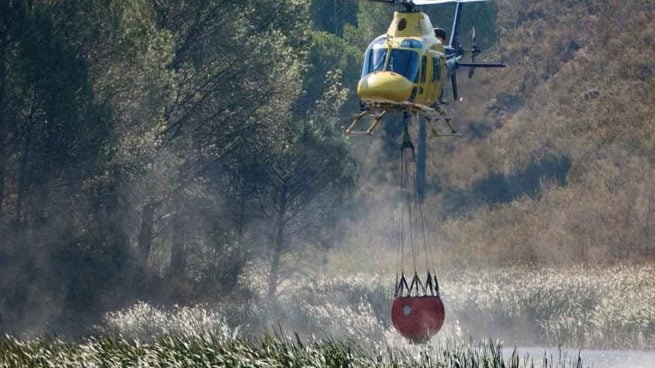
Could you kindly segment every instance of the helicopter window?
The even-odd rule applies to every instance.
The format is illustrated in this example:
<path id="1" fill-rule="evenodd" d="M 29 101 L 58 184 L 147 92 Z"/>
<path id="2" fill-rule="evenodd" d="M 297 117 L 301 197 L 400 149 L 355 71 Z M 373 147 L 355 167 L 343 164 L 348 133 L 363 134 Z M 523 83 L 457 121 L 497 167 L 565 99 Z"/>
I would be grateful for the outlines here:
<path id="1" fill-rule="evenodd" d="M 417 48 L 419 49 L 423 47 L 423 45 L 420 41 L 412 39 L 406 39 L 402 41 L 400 46 L 402 47 L 411 48 Z"/>
<path id="2" fill-rule="evenodd" d="M 426 78 L 427 66 L 427 58 L 426 56 L 422 56 L 421 70 L 421 74 L 420 81 L 421 83 L 425 82 Z"/>
<path id="3" fill-rule="evenodd" d="M 406 28 L 407 24 L 407 20 L 404 18 L 402 18 L 399 22 L 397 27 L 398 31 L 402 31 Z"/>
<path id="4" fill-rule="evenodd" d="M 373 52 L 372 63 L 373 67 L 373 71 L 381 71 L 384 69 L 384 65 L 388 49 L 374 49 Z"/>
<path id="5" fill-rule="evenodd" d="M 370 73 L 374 71 L 382 71 L 386 57 L 387 52 L 387 48 L 384 46 L 387 40 L 386 35 L 381 35 L 371 42 L 367 49 L 365 53 L 365 57 L 361 76 L 363 77 Z"/>
<path id="6" fill-rule="evenodd" d="M 389 57 L 389 61 L 386 70 L 401 74 L 411 81 L 416 81 L 418 74 L 419 65 L 418 64 L 418 53 L 414 51 L 399 49 L 393 49 Z"/>
<path id="7" fill-rule="evenodd" d="M 441 76 L 441 68 L 440 59 L 435 57 L 436 58 L 432 58 L 433 68 L 433 72 L 432 81 L 439 81 Z"/>
<path id="8" fill-rule="evenodd" d="M 387 49 L 369 49 L 366 53 L 364 60 L 364 65 L 362 68 L 362 79 L 368 74 L 374 72 L 381 72 L 384 68 L 384 62 L 387 56 Z"/>
<path id="9" fill-rule="evenodd" d="M 384 48 L 375 48 L 373 49 L 369 49 L 366 54 L 362 71 L 362 77 L 363 77 L 372 72 L 383 71 L 386 57 L 388 49 Z"/>

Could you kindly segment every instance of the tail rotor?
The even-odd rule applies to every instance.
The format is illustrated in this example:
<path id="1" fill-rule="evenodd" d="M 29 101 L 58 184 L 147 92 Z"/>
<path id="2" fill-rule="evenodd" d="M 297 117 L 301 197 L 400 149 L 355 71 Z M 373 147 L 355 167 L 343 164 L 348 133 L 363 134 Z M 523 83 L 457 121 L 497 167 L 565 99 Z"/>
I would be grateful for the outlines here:
<path id="1" fill-rule="evenodd" d="M 471 54 L 471 64 L 475 64 L 475 59 L 478 54 L 481 53 L 481 49 L 477 46 L 476 41 L 476 33 L 474 25 L 472 28 L 472 36 L 471 49 L 469 50 Z M 475 71 L 475 67 L 474 66 L 469 69 L 468 73 L 468 77 L 471 78 L 473 77 Z"/>
<path id="2" fill-rule="evenodd" d="M 463 67 L 468 67 L 468 78 L 473 78 L 476 68 L 505 68 L 505 63 L 498 63 L 476 62 L 476 58 L 483 51 L 477 44 L 477 37 L 475 27 L 472 27 L 471 40 L 471 49 L 466 49 L 460 48 L 460 57 L 463 57 L 465 53 L 470 53 L 470 62 L 461 62 L 459 56 L 455 61 L 456 68 Z M 453 88 L 453 93 L 456 101 L 458 96 L 456 92 L 456 83 L 455 72 L 452 76 Z"/>

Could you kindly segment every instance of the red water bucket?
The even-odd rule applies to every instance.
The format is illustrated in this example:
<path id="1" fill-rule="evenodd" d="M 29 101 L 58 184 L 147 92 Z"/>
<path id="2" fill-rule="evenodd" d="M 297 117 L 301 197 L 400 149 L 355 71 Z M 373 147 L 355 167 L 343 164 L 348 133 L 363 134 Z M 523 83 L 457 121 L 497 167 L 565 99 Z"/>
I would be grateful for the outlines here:
<path id="1" fill-rule="evenodd" d="M 445 316 L 445 308 L 439 296 L 420 296 L 416 297 L 397 297 L 393 299 L 391 311 L 392 322 L 394 326 L 402 336 L 414 343 L 425 343 L 440 330 L 444 322 Z"/>

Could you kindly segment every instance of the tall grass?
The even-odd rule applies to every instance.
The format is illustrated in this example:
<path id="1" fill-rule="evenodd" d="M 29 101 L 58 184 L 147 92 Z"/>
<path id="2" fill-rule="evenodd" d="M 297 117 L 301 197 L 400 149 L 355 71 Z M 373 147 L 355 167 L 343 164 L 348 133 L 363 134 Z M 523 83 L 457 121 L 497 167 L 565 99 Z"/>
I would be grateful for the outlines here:
<path id="1" fill-rule="evenodd" d="M 655 266 L 615 266 L 589 269 L 581 267 L 567 269 L 545 268 L 536 270 L 521 268 L 487 270 L 482 272 L 467 271 L 448 274 L 444 283 L 449 288 L 445 298 L 452 316 L 458 319 L 466 333 L 476 336 L 488 334 L 523 343 L 549 344 L 553 345 L 562 344 L 579 347 L 620 348 L 655 348 Z"/>
<path id="2" fill-rule="evenodd" d="M 449 271 L 441 273 L 442 296 L 448 313 L 444 328 L 428 346 L 410 346 L 393 331 L 389 319 L 392 278 L 367 274 L 331 276 L 284 292 L 276 303 L 255 300 L 248 304 L 202 305 L 162 309 L 141 302 L 130 308 L 107 314 L 103 323 L 97 327 L 95 337 L 76 343 L 47 338 L 24 340 L 11 337 L 0 338 L 0 367 L 149 367 L 154 366 L 201 367 L 428 367 L 499 367 L 582 367 L 578 356 L 539 357 L 533 360 L 516 352 L 511 356 L 502 356 L 500 341 L 513 345 L 536 344 L 553 346 L 619 348 L 655 348 L 655 266 L 616 266 L 607 268 L 532 269 L 524 268 Z M 473 343 L 489 336 L 500 338 L 497 342 Z M 273 337 L 266 331 L 278 331 Z"/>
<path id="3" fill-rule="evenodd" d="M 402 367 L 515 368 L 539 366 L 549 368 L 583 367 L 580 357 L 551 359 L 545 358 L 535 363 L 527 357 L 520 358 L 516 351 L 509 357 L 502 357 L 500 344 L 489 342 L 476 346 L 451 343 L 405 349 L 388 347 L 375 350 L 365 349 L 352 341 L 320 340 L 304 343 L 299 339 L 264 337 L 258 340 L 232 339 L 218 335 L 206 334 L 195 336 L 162 335 L 153 342 L 145 344 L 135 340 L 116 338 L 102 338 L 90 339 L 78 345 L 51 339 L 35 339 L 23 342 L 10 337 L 0 338 L 0 367 L 222 367 L 341 367 Z"/>
<path id="4" fill-rule="evenodd" d="M 446 321 L 435 341 L 499 338 L 509 344 L 607 348 L 654 349 L 655 342 L 655 266 L 632 267 L 616 266 L 608 268 L 531 269 L 523 268 L 453 271 L 441 274 L 442 295 L 446 308 Z M 266 331 L 277 330 L 297 332 L 302 338 L 331 338 L 356 341 L 361 345 L 385 344 L 394 346 L 405 343 L 394 331 L 389 320 L 392 280 L 389 276 L 360 275 L 333 276 L 284 292 L 276 303 L 261 301 L 244 305 L 238 304 L 210 305 L 163 310 L 141 303 L 129 309 L 108 314 L 98 333 L 102 335 L 119 335 L 144 341 L 162 334 L 184 335 L 191 331 L 222 335 L 233 333 L 238 328 L 240 337 L 256 338 Z"/>

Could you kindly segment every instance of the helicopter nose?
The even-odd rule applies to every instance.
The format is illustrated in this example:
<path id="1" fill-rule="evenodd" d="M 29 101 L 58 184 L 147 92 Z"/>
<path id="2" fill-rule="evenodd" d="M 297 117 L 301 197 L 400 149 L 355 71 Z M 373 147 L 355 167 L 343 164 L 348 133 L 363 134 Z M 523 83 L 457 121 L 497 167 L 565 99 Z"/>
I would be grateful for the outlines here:
<path id="1" fill-rule="evenodd" d="M 380 99 L 398 102 L 407 101 L 409 98 L 414 84 L 403 76 L 397 73 L 385 71 L 386 72 L 378 72 L 370 74 L 362 78 L 359 82 L 357 90 L 359 96 L 363 99 Z"/>

